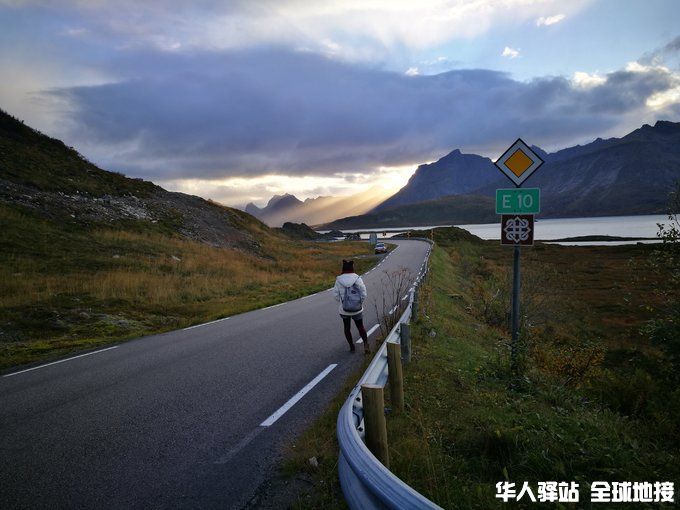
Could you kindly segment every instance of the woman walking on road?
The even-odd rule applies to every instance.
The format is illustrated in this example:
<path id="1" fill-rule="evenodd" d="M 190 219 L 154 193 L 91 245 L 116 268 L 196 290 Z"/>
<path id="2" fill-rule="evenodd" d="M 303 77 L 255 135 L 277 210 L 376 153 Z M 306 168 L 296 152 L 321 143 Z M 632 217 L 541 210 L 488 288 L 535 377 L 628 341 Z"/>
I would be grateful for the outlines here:
<path id="1" fill-rule="evenodd" d="M 339 312 L 344 324 L 344 334 L 350 346 L 350 351 L 355 352 L 355 347 L 352 339 L 351 328 L 351 322 L 353 319 L 364 343 L 364 353 L 371 353 L 366 331 L 363 322 L 363 303 L 367 296 L 366 286 L 360 276 L 357 275 L 354 270 L 354 265 L 352 260 L 343 260 L 342 272 L 336 279 L 334 290 L 335 299 L 340 302 L 339 308 Z"/>

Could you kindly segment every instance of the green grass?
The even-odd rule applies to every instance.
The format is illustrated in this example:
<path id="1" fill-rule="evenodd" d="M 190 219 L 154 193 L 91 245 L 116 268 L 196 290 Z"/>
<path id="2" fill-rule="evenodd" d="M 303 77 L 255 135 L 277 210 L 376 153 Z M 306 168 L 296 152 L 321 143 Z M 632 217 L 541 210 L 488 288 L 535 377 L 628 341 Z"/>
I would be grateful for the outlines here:
<path id="1" fill-rule="evenodd" d="M 0 221 L 3 231 L 0 245 L 0 368 L 48 359 L 75 351 L 148 334 L 171 330 L 297 298 L 331 286 L 344 258 L 355 257 L 357 270 L 362 273 L 378 261 L 369 243 L 328 243 L 294 242 L 263 227 L 261 232 L 254 231 L 260 244 L 256 251 L 216 248 L 168 234 L 153 224 L 102 226 L 86 226 L 41 218 L 29 211 L 0 206 Z"/>
<path id="2" fill-rule="evenodd" d="M 421 293 L 422 319 L 412 327 L 414 360 L 404 369 L 406 414 L 387 416 L 391 471 L 444 508 L 501 508 L 508 505 L 495 498 L 495 485 L 498 481 L 531 482 L 535 493 L 538 481 L 574 481 L 580 483 L 581 508 L 589 508 L 589 484 L 593 481 L 678 481 L 680 456 L 680 391 L 665 378 L 668 365 L 664 351 L 639 333 L 640 328 L 653 314 L 657 298 L 652 290 L 660 281 L 646 263 L 651 247 L 641 246 L 579 248 L 541 245 L 523 251 L 524 290 L 523 376 L 519 382 L 510 377 L 507 323 L 507 292 L 498 291 L 509 284 L 512 253 L 494 243 L 477 241 L 454 229 L 438 229 L 434 234 L 439 246 L 433 251 L 431 271 Z M 334 420 L 343 398 L 297 443 L 289 465 L 314 474 L 315 493 L 305 497 L 309 508 L 342 508 L 342 504 L 331 505 L 332 498 L 341 498 L 334 462 L 337 457 Z M 326 461 L 317 472 L 303 464 L 312 451 Z"/>
<path id="3" fill-rule="evenodd" d="M 131 179 L 119 174 L 101 170 L 86 160 L 82 156 L 59 140 L 48 137 L 17 120 L 0 109 L 0 165 L 3 171 L 3 177 L 14 182 L 35 187 L 43 191 L 57 191 L 67 193 L 82 193 L 100 196 L 107 194 L 115 196 L 133 194 L 139 197 L 146 196 L 157 188 L 153 183 L 139 179 Z"/>

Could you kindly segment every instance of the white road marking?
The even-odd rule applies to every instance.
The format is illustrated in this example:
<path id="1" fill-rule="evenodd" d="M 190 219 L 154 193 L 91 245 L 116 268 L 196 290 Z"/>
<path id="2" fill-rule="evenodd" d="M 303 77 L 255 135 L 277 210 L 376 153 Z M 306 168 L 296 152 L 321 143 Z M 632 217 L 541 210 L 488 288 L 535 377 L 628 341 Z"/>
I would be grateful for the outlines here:
<path id="1" fill-rule="evenodd" d="M 223 318 L 195 325 L 185 328 L 183 328 L 183 331 L 189 330 L 203 326 L 207 325 L 212 324 L 230 319 L 232 317 L 227 317 Z"/>
<path id="2" fill-rule="evenodd" d="M 259 435 L 259 433 L 266 429 L 262 427 L 258 427 L 247 435 L 234 447 L 224 455 L 220 458 L 213 463 L 215 464 L 225 464 L 231 460 L 243 449 Z"/>
<path id="3" fill-rule="evenodd" d="M 272 425 L 301 399 L 306 394 L 333 370 L 338 364 L 331 364 L 290 399 L 279 409 L 259 425 L 262 427 L 268 427 Z"/>
<path id="4" fill-rule="evenodd" d="M 272 305 L 261 309 L 261 310 L 265 310 L 273 308 L 284 305 L 286 303 L 277 303 L 279 304 Z"/>
<path id="5" fill-rule="evenodd" d="M 401 300 L 403 301 L 406 300 L 409 296 L 408 292 L 407 294 L 405 294 Z"/>
<path id="6" fill-rule="evenodd" d="M 47 367 L 53 365 L 58 364 L 80 358 L 100 353 L 114 349 L 119 348 L 117 346 L 110 347 L 87 353 L 61 360 L 34 367 L 16 372 L 4 375 L 3 377 L 9 377 L 17 375 L 23 373 Z"/>
<path id="7" fill-rule="evenodd" d="M 379 324 L 377 324 L 375 325 L 367 331 L 367 337 L 369 337 L 379 328 Z M 354 343 L 357 344 L 361 344 L 363 343 L 363 339 L 361 338 L 360 338 Z"/>
<path id="8" fill-rule="evenodd" d="M 392 308 L 389 312 L 389 314 L 393 314 L 398 307 L 399 306 L 396 306 Z"/>

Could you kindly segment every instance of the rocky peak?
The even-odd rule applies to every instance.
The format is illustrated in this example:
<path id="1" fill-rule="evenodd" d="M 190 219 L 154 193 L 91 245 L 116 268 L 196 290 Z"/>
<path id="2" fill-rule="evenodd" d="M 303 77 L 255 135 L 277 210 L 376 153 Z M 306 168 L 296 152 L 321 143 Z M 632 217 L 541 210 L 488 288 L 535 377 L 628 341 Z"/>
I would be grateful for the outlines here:
<path id="1" fill-rule="evenodd" d="M 293 195 L 288 193 L 281 195 L 274 195 L 269 201 L 265 208 L 273 208 L 275 205 L 277 208 L 282 207 L 286 207 L 301 204 L 302 202 Z"/>
<path id="2" fill-rule="evenodd" d="M 662 134 L 680 134 L 680 122 L 673 122 L 669 121 L 659 120 L 654 125 L 653 129 Z"/>
<path id="3" fill-rule="evenodd" d="M 250 214 L 257 217 L 261 210 L 259 207 L 254 204 L 254 203 L 251 202 L 246 205 L 244 210 L 249 214 Z"/>

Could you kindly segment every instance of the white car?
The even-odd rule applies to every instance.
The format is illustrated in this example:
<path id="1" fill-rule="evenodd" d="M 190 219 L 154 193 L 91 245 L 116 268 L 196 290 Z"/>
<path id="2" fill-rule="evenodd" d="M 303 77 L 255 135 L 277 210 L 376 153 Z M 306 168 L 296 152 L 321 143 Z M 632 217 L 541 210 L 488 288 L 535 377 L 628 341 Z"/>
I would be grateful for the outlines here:
<path id="1" fill-rule="evenodd" d="M 377 242 L 375 246 L 375 254 L 387 253 L 387 249 L 384 243 L 381 242 Z"/>

